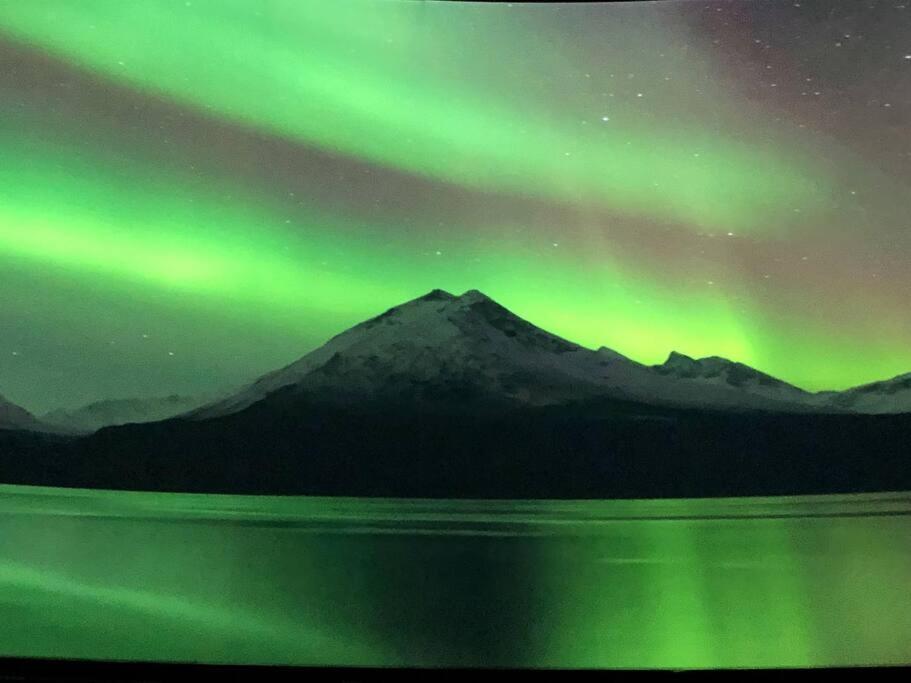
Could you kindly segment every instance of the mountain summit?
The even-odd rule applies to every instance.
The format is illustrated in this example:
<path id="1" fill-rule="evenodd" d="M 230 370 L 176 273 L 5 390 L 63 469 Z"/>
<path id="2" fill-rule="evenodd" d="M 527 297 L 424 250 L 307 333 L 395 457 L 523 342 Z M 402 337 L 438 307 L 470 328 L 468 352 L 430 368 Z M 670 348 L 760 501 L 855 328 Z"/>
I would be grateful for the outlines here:
<path id="1" fill-rule="evenodd" d="M 748 368 L 733 363 L 720 382 L 709 372 L 692 372 L 677 367 L 682 358 L 655 370 L 604 347 L 593 351 L 534 326 L 478 290 L 470 290 L 459 296 L 437 289 L 350 328 L 292 364 L 263 376 L 235 395 L 188 414 L 194 420 L 233 414 L 283 389 L 283 395 L 297 394 L 324 403 L 344 404 L 378 403 L 406 404 L 424 409 L 478 410 L 485 406 L 534 406 L 557 405 L 597 398 L 658 405 L 723 409 L 799 411 L 808 410 L 805 391 L 768 391 L 757 370 L 751 382 L 734 381 Z"/>
<path id="2" fill-rule="evenodd" d="M 381 400 L 424 404 L 478 402 L 545 404 L 598 392 L 596 374 L 603 357 L 531 325 L 477 290 L 470 290 L 459 296 L 437 289 L 432 292 L 392 308 L 345 331 L 292 364 L 264 376 L 234 396 L 190 414 L 197 418 L 236 412 L 286 386 L 317 397 L 322 401 L 353 402 Z"/>

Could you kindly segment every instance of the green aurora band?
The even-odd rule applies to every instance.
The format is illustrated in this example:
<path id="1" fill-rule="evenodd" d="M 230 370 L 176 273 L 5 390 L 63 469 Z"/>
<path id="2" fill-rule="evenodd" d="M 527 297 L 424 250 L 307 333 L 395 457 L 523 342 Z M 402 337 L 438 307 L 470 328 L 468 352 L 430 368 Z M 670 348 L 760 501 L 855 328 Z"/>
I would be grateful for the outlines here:
<path id="1" fill-rule="evenodd" d="M 51 63 L 116 96 L 166 107 L 217 131 L 207 152 L 170 142 L 151 114 L 145 130 L 127 130 L 95 101 L 73 115 L 74 89 L 28 90 L 28 72 L 0 95 L 0 268 L 14 296 L 1 320 L 11 339 L 0 351 L 4 393 L 29 407 L 44 409 L 111 396 L 195 391 L 248 380 L 312 349 L 343 328 L 437 286 L 453 292 L 479 288 L 534 323 L 590 347 L 605 345 L 642 362 L 660 362 L 672 348 L 696 356 L 718 354 L 744 362 L 809 389 L 842 388 L 911 370 L 908 321 L 887 304 L 868 306 L 862 294 L 819 302 L 822 283 L 782 272 L 774 296 L 761 288 L 761 275 L 727 245 L 655 258 L 630 253 L 603 225 L 628 225 L 644 245 L 719 233 L 759 251 L 799 240 L 818 241 L 847 182 L 843 173 L 813 156 L 812 145 L 743 106 L 706 53 L 689 45 L 673 65 L 648 46 L 687 43 L 676 9 L 612 7 L 597 37 L 564 44 L 572 22 L 555 8 L 396 2 L 314 2 L 45 0 L 37 4 L 1 0 L 0 44 L 42 66 Z M 233 171 L 231 151 L 218 148 L 224 130 L 284 144 L 310 168 L 298 195 Z M 319 174 L 326 159 L 408 179 L 409 185 L 382 203 L 325 201 L 314 187 L 346 182 Z M 438 215 L 419 205 L 404 223 L 395 203 L 408 207 L 410 186 L 523 208 L 512 217 L 507 211 Z M 560 72 L 610 69 L 617 96 L 560 81 Z M 899 184 L 842 152 L 881 194 L 898 194 Z M 537 205 L 559 214 L 560 224 L 534 219 Z M 650 78 L 670 84 L 661 90 L 637 84 Z"/>
<path id="2" fill-rule="evenodd" d="M 587 196 L 632 212 L 647 212 L 706 225 L 753 229 L 783 206 L 812 198 L 820 172 L 791 163 L 783 151 L 768 155 L 759 148 L 713 135 L 710 131 L 678 129 L 669 121 L 659 133 L 630 124 L 619 130 L 606 128 L 585 136 L 529 114 L 521 105 L 501 102 L 495 91 L 440 80 L 419 56 L 442 57 L 453 47 L 480 58 L 464 65 L 467 73 L 483 72 L 491 57 L 477 45 L 447 44 L 452 12 L 427 14 L 418 2 L 273 2 L 266 13 L 249 1 L 120 3 L 104 0 L 75 3 L 64 0 L 13 8 L 2 16 L 7 29 L 110 78 L 266 131 L 421 174 L 478 187 L 544 195 L 571 201 Z M 520 34 L 508 45 L 532 53 L 533 41 Z M 473 44 L 496 39 L 490 30 L 469 34 Z M 506 18 L 502 7 L 492 13 L 491 29 Z M 408 51 L 389 49 L 389 44 L 408 39 Z M 693 144 L 706 149 L 704 156 L 693 158 Z"/>

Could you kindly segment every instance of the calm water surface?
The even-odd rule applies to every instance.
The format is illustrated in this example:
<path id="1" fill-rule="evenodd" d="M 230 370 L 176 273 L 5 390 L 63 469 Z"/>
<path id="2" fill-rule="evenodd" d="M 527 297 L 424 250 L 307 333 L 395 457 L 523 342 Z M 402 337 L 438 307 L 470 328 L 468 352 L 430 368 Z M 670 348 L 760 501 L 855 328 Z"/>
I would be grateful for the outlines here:
<path id="1" fill-rule="evenodd" d="M 791 666 L 911 663 L 911 494 L 700 500 L 566 502 L 373 500 L 134 493 L 0 486 L 0 656 L 13 656 L 314 665 L 637 667 Z"/>

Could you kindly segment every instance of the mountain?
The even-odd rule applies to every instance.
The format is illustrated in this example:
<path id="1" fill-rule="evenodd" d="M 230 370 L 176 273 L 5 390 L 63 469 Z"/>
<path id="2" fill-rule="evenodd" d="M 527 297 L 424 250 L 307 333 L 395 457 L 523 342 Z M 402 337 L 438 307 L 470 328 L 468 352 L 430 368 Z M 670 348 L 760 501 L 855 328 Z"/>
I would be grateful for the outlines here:
<path id="1" fill-rule="evenodd" d="M 42 422 L 75 432 L 93 432 L 103 427 L 135 423 L 145 423 L 163 420 L 174 417 L 198 407 L 211 400 L 211 397 L 187 396 L 172 395 L 167 397 L 144 399 L 126 399 L 98 401 L 72 410 L 56 410 L 42 416 Z"/>
<path id="2" fill-rule="evenodd" d="M 820 392 L 833 405 L 850 412 L 880 414 L 911 413 L 911 373 L 906 373 L 890 379 L 867 384 L 839 392 Z"/>
<path id="3" fill-rule="evenodd" d="M 662 375 L 691 380 L 709 385 L 732 387 L 752 395 L 762 396 L 778 401 L 799 403 L 806 405 L 818 405 L 826 403 L 818 399 L 816 395 L 801 389 L 741 363 L 715 356 L 698 359 L 673 351 L 664 363 L 652 367 L 656 372 Z"/>
<path id="4" fill-rule="evenodd" d="M 25 409 L 18 406 L 9 401 L 0 394 L 0 429 L 11 430 L 23 430 L 40 431 L 44 426 L 41 422 Z"/>
<path id="5" fill-rule="evenodd" d="M 105 427 L 81 439 L 36 439 L 24 432 L 0 432 L 0 482 L 141 490 L 310 495 L 473 498 L 638 498 L 783 495 L 908 490 L 911 486 L 906 444 L 911 428 L 911 414 L 861 415 L 835 403 L 839 395 L 809 394 L 743 365 L 719 358 L 693 359 L 676 353 L 660 366 L 644 366 L 608 349 L 589 350 L 543 331 L 473 289 L 458 297 L 437 289 L 349 329 L 288 366 L 268 374 L 227 397 L 161 422 Z M 903 379 L 865 393 L 901 395 Z"/>
<path id="6" fill-rule="evenodd" d="M 410 405 L 421 410 L 470 411 L 565 404 L 598 397 L 663 406 L 748 410 L 803 411 L 812 409 L 805 391 L 767 391 L 759 382 L 741 383 L 705 382 L 706 378 L 659 370 L 638 363 L 604 347 L 594 352 L 547 332 L 522 319 L 475 289 L 458 296 L 436 289 L 426 295 L 393 308 L 332 338 L 323 346 L 280 370 L 267 374 L 233 396 L 188 414 L 190 419 L 207 419 L 236 413 L 264 399 L 281 388 L 292 387 L 295 394 L 325 404 L 344 405 L 373 403 Z"/>

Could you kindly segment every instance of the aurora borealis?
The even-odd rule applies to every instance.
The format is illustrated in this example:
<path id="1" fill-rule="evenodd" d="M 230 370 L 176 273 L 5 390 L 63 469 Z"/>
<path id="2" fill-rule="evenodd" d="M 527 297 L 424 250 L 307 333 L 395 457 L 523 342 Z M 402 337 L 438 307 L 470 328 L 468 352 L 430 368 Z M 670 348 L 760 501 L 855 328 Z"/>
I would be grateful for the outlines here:
<path id="1" fill-rule="evenodd" d="M 105 398 L 203 392 L 238 384 L 292 361 L 354 323 L 432 289 L 480 289 L 527 320 L 586 346 L 607 346 L 641 362 L 661 362 L 672 349 L 695 356 L 724 355 L 809 389 L 838 389 L 911 371 L 911 122 L 911 8 L 901 1 L 671 2 L 548 5 L 296 0 L 45 0 L 0 2 L 0 393 L 37 412 Z"/>

